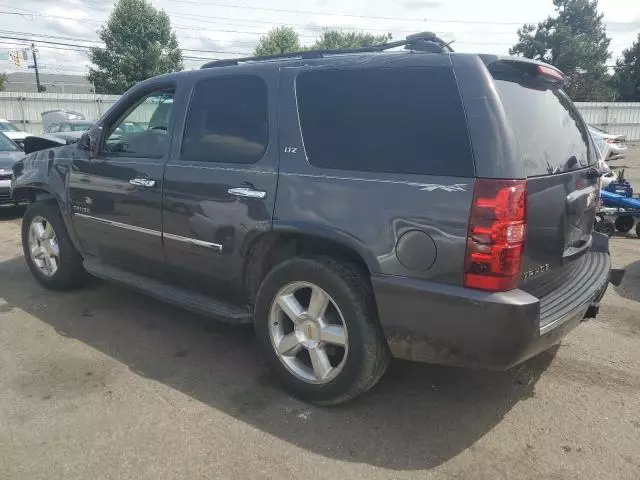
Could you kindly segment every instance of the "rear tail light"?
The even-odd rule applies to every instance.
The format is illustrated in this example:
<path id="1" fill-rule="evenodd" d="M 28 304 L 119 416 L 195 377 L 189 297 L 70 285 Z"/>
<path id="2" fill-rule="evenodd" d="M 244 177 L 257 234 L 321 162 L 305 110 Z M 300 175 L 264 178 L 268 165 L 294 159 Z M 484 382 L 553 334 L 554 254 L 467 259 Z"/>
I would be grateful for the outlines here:
<path id="1" fill-rule="evenodd" d="M 550 80 L 562 82 L 565 78 L 562 72 L 552 67 L 544 65 L 537 65 L 537 74 L 541 77 L 545 77 Z"/>
<path id="2" fill-rule="evenodd" d="M 476 181 L 468 231 L 464 283 L 465 287 L 493 291 L 506 291 L 515 288 L 519 282 L 526 237 L 526 212 L 527 186 L 526 181 L 480 179 Z"/>

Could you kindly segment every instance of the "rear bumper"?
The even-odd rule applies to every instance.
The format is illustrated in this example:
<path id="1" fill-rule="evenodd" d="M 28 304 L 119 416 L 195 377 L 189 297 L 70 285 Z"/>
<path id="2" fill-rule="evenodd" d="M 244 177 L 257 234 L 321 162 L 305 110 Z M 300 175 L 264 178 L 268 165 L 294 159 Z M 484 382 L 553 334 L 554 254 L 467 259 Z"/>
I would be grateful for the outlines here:
<path id="1" fill-rule="evenodd" d="M 392 353 L 397 358 L 432 363 L 503 370 L 521 363 L 556 344 L 586 317 L 596 316 L 598 303 L 604 294 L 609 281 L 610 263 L 608 251 L 593 251 L 585 254 L 591 256 L 586 263 L 590 268 L 583 276 L 575 278 L 552 294 L 541 300 L 528 293 L 518 289 L 507 292 L 491 293 L 401 277 L 372 277 L 382 327 Z"/>

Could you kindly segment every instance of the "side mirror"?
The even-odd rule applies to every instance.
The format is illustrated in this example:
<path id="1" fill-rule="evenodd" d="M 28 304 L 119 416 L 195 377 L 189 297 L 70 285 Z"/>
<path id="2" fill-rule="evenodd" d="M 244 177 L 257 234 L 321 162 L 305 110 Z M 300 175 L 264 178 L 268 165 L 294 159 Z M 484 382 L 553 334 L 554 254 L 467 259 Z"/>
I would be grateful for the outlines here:
<path id="1" fill-rule="evenodd" d="M 83 133 L 83 134 L 77 143 L 78 147 L 79 148 L 88 152 L 88 159 L 91 160 L 92 155 L 92 151 L 91 138 L 88 133 Z"/>

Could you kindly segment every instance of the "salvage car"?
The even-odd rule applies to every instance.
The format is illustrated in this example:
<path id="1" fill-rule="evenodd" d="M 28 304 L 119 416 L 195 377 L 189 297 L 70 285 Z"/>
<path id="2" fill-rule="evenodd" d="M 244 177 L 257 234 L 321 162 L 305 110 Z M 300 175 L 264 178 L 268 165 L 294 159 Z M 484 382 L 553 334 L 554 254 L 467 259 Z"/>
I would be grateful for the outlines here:
<path id="1" fill-rule="evenodd" d="M 24 152 L 10 139 L 2 132 L 0 132 L 0 205 L 12 204 L 16 203 L 12 199 L 10 190 L 12 174 L 12 168 L 17 161 L 24 157 Z"/>
<path id="2" fill-rule="evenodd" d="M 605 160 L 615 160 L 623 158 L 626 154 L 627 150 L 626 137 L 623 135 L 608 133 L 601 129 L 591 125 L 588 126 L 590 134 L 591 134 L 596 142 L 606 142 L 608 149 L 608 154 Z"/>
<path id="3" fill-rule="evenodd" d="M 189 310 L 237 324 L 252 323 L 268 364 L 289 390 L 302 399 L 324 405 L 343 403 L 370 389 L 384 373 L 391 357 L 456 366 L 501 369 L 511 368 L 556 344 L 586 318 L 595 317 L 609 280 L 610 264 L 608 237 L 593 231 L 599 188 L 598 159 L 585 122 L 563 89 L 565 76 L 555 67 L 528 59 L 484 54 L 456 53 L 434 34 L 425 33 L 387 44 L 346 51 L 305 51 L 270 57 L 213 61 L 197 71 L 174 73 L 149 79 L 132 88 L 75 144 L 32 153 L 14 167 L 13 195 L 30 202 L 21 227 L 25 260 L 35 279 L 51 290 L 65 290 L 85 283 L 87 274 L 118 283 Z M 136 121 L 147 128 L 128 133 L 121 124 Z"/>

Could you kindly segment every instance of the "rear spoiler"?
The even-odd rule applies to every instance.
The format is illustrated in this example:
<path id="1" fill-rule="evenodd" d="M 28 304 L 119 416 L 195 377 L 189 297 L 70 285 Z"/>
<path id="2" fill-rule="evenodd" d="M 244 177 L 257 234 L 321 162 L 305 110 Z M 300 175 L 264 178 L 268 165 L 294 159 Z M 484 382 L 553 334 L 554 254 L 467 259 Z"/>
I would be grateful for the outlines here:
<path id="1" fill-rule="evenodd" d="M 526 76 L 532 79 L 539 80 L 562 87 L 566 86 L 567 78 L 563 72 L 551 65 L 525 58 L 519 57 L 503 57 L 491 55 L 479 55 L 489 70 L 498 69 L 502 66 L 516 69 Z"/>

